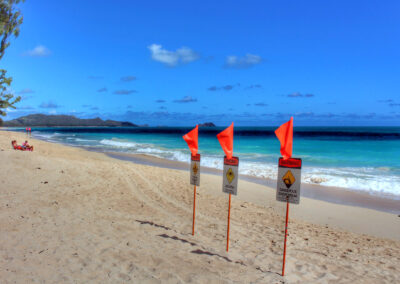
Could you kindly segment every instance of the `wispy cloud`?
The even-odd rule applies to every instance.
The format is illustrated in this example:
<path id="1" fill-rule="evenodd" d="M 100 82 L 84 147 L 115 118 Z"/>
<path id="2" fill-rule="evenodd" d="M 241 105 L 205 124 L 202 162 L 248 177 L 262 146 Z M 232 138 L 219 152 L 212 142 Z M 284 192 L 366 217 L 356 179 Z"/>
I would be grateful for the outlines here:
<path id="1" fill-rule="evenodd" d="M 109 90 L 105 87 L 98 89 L 97 92 L 106 92 Z"/>
<path id="2" fill-rule="evenodd" d="M 214 91 L 223 90 L 228 91 L 232 90 L 235 86 L 236 85 L 232 85 L 228 84 L 229 85 L 219 86 L 221 87 L 216 86 L 212 86 L 206 89 L 209 91 Z M 238 87 L 241 84 L 237 84 Z"/>
<path id="3" fill-rule="evenodd" d="M 196 52 L 191 49 L 186 47 L 182 47 L 174 51 L 170 51 L 161 47 L 163 45 L 153 44 L 147 47 L 150 50 L 152 59 L 159 62 L 171 67 L 174 67 L 180 64 L 184 64 L 192 62 L 200 58 L 200 56 Z"/>
<path id="4" fill-rule="evenodd" d="M 172 101 L 175 103 L 188 103 L 197 102 L 197 99 L 195 98 L 190 97 L 192 96 L 185 96 L 181 99 Z"/>
<path id="5" fill-rule="evenodd" d="M 103 76 L 91 75 L 87 77 L 89 78 L 87 79 L 96 80 L 103 79 L 104 77 Z"/>
<path id="6" fill-rule="evenodd" d="M 386 99 L 384 100 L 378 100 L 378 102 L 387 104 L 387 105 L 391 107 L 395 107 L 400 106 L 400 103 L 399 103 L 392 99 Z"/>
<path id="7" fill-rule="evenodd" d="M 253 85 L 248 86 L 244 89 L 251 89 L 262 88 L 262 85 L 258 84 L 255 84 Z"/>
<path id="8" fill-rule="evenodd" d="M 299 92 L 293 92 L 295 93 L 288 94 L 287 97 L 294 98 L 310 98 L 315 96 L 316 95 L 308 93 L 306 94 L 302 94 Z"/>
<path id="9" fill-rule="evenodd" d="M 35 108 L 31 106 L 18 106 L 20 107 L 15 107 L 19 110 L 32 110 Z"/>
<path id="10" fill-rule="evenodd" d="M 256 106 L 263 107 L 267 106 L 269 105 L 262 102 L 260 102 L 258 103 L 253 104 Z"/>
<path id="11" fill-rule="evenodd" d="M 225 91 L 229 91 L 233 89 L 234 86 L 230 85 L 226 85 L 221 88 L 225 90 Z"/>
<path id="12" fill-rule="evenodd" d="M 260 64 L 263 60 L 261 56 L 252 54 L 246 54 L 246 55 L 242 57 L 236 56 L 227 56 L 226 58 L 224 67 L 226 68 L 230 68 L 239 69 L 249 68 L 255 65 Z"/>
<path id="13" fill-rule="evenodd" d="M 125 76 L 120 78 L 121 80 L 121 81 L 125 82 L 129 82 L 133 81 L 137 79 L 136 76 Z"/>
<path id="14" fill-rule="evenodd" d="M 26 89 L 23 89 L 16 93 L 19 95 L 31 94 L 35 92 L 33 90 L 29 88 L 24 88 Z"/>
<path id="15" fill-rule="evenodd" d="M 159 99 L 154 102 L 159 103 L 164 103 L 165 101 L 166 100 Z"/>
<path id="16" fill-rule="evenodd" d="M 50 102 L 44 102 L 39 105 L 40 108 L 57 108 L 61 107 L 57 104 L 53 102 L 49 101 Z"/>
<path id="17" fill-rule="evenodd" d="M 24 55 L 34 57 L 45 57 L 51 55 L 51 51 L 46 47 L 42 45 L 39 45 L 37 46 L 31 50 L 28 50 L 28 51 L 24 53 Z"/>
<path id="18" fill-rule="evenodd" d="M 136 90 L 132 90 L 120 89 L 122 90 L 117 90 L 113 92 L 113 94 L 120 95 L 128 95 L 133 93 L 137 93 L 137 91 Z"/>

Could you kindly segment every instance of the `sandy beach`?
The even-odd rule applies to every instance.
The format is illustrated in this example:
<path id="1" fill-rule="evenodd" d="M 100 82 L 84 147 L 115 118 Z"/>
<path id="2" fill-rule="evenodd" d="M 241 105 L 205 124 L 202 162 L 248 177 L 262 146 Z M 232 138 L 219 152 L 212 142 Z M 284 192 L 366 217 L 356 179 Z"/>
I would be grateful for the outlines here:
<path id="1" fill-rule="evenodd" d="M 27 135 L 14 132 L 0 131 L 0 278 L 3 283 L 272 283 L 400 283 L 400 217 L 396 214 L 302 197 L 300 205 L 291 205 L 286 270 L 286 275 L 282 278 L 281 273 L 285 204 L 275 201 L 275 189 L 243 179 L 239 180 L 239 195 L 232 197 L 230 252 L 225 251 L 226 239 L 227 195 L 221 192 L 221 177 L 211 174 L 201 174 L 201 186 L 197 192 L 196 221 L 195 235 L 191 236 L 193 189 L 189 184 L 188 171 L 150 166 L 112 158 L 101 153 L 30 139 L 35 148 L 34 152 L 15 151 L 10 147 L 11 140 L 23 141 Z"/>

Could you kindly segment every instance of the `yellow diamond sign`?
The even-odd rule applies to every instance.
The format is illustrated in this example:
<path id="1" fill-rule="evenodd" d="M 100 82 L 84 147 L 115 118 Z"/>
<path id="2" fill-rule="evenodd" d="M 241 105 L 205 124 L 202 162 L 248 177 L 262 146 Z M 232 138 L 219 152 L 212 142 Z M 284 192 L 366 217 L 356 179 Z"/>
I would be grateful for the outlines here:
<path id="1" fill-rule="evenodd" d="M 227 179 L 229 183 L 231 183 L 235 177 L 235 176 L 233 171 L 230 167 L 226 174 Z"/>
<path id="2" fill-rule="evenodd" d="M 196 162 L 195 164 L 194 162 L 194 165 L 192 169 L 195 176 L 196 174 L 197 176 L 198 169 L 199 169 Z"/>
<path id="3" fill-rule="evenodd" d="M 290 188 L 292 184 L 294 184 L 296 180 L 295 179 L 291 171 L 289 169 L 288 171 L 282 178 L 283 182 L 286 184 L 287 188 Z"/>

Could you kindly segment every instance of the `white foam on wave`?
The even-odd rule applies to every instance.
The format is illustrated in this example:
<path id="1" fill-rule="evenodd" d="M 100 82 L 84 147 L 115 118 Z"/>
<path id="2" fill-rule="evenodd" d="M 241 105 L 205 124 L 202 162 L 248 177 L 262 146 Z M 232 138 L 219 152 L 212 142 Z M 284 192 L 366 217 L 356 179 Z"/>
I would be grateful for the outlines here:
<path id="1" fill-rule="evenodd" d="M 184 154 L 183 151 L 175 150 L 171 150 L 156 146 L 152 144 L 138 143 L 133 142 L 114 139 L 104 139 L 100 141 L 100 144 L 110 147 L 114 150 L 130 153 L 139 154 L 144 154 L 156 157 L 161 158 L 177 161 L 189 162 L 189 159 L 187 158 L 187 154 Z"/>
<path id="2" fill-rule="evenodd" d="M 389 175 L 382 175 L 377 172 L 375 168 L 325 168 L 303 167 L 302 172 L 302 182 L 304 183 L 345 188 L 353 190 L 357 190 L 366 192 L 370 194 L 381 195 L 396 199 L 400 199 L 400 177 L 393 174 Z M 246 161 L 241 160 L 239 167 L 239 173 L 246 175 L 276 180 L 278 168 L 275 164 Z M 219 169 L 223 169 L 223 161 L 222 157 L 202 155 L 201 165 L 207 167 Z M 177 160 L 184 162 L 189 162 L 188 153 L 181 153 L 184 157 Z"/>
<path id="3" fill-rule="evenodd" d="M 101 144 L 118 148 L 133 148 L 137 147 L 138 144 L 133 142 L 126 142 L 115 140 L 108 139 L 104 139 L 100 141 L 100 145 Z"/>
<path id="4" fill-rule="evenodd" d="M 353 168 L 349 167 L 345 168 L 334 168 L 308 167 L 303 164 L 302 175 L 302 182 L 310 184 L 317 184 L 325 186 L 341 187 L 353 190 L 358 190 L 378 195 L 388 196 L 396 199 L 400 199 L 400 176 L 393 173 L 390 168 L 383 167 L 381 168 Z M 114 139 L 90 140 L 77 138 L 69 141 L 99 143 L 98 147 L 104 150 L 109 150 L 125 152 L 137 154 L 144 154 L 160 158 L 188 163 L 190 162 L 190 152 L 185 149 L 169 149 L 151 144 L 139 143 L 124 140 Z M 249 155 L 243 154 L 247 159 L 243 158 L 240 162 L 239 169 L 240 174 L 271 179 L 277 179 L 277 164 L 251 161 L 253 158 L 262 159 L 261 155 Z M 201 166 L 218 169 L 223 169 L 223 160 L 222 156 L 216 155 L 202 154 Z M 36 133 L 35 136 L 39 136 L 43 139 L 54 142 L 60 142 L 54 140 L 59 134 Z"/>
<path id="5" fill-rule="evenodd" d="M 96 142 L 96 140 L 85 139 L 77 138 L 69 138 L 69 137 L 66 139 L 74 139 L 74 141 L 79 142 Z"/>
<path id="6" fill-rule="evenodd" d="M 368 167 L 364 168 L 305 168 L 302 178 L 303 182 L 323 185 L 353 189 L 367 192 L 371 194 L 386 195 L 400 199 L 400 176 L 388 173 L 388 170 L 382 171 L 381 169 Z"/>
<path id="7" fill-rule="evenodd" d="M 32 136 L 39 139 L 43 139 L 45 140 L 50 139 L 56 136 L 55 133 L 45 133 L 39 132 L 35 132 L 31 135 L 34 135 Z"/>

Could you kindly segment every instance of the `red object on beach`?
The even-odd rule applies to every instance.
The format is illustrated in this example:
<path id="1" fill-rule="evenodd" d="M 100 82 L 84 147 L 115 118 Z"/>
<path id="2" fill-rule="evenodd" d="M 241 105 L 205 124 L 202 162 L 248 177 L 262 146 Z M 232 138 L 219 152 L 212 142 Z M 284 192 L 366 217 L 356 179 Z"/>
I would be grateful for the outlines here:
<path id="1" fill-rule="evenodd" d="M 15 140 L 14 139 L 11 143 L 11 144 L 15 151 L 16 150 L 26 151 L 30 151 L 32 152 L 34 148 L 33 146 L 24 147 L 20 145 L 19 146 Z"/>
<path id="2" fill-rule="evenodd" d="M 192 156 L 196 156 L 198 151 L 198 125 L 196 125 L 196 127 L 192 130 L 183 136 L 183 138 L 186 142 L 191 152 Z M 192 235 L 194 235 L 195 221 L 195 215 L 196 195 L 196 186 L 194 186 L 194 190 L 193 207 L 192 229 Z"/>
<path id="3" fill-rule="evenodd" d="M 292 156 L 293 136 L 293 117 L 291 117 L 291 119 L 287 122 L 283 124 L 277 129 L 276 128 L 275 133 L 280 142 L 281 146 L 281 147 L 280 151 L 284 159 L 288 159 Z"/>
<path id="4" fill-rule="evenodd" d="M 280 151 L 282 155 L 284 160 L 290 159 L 292 155 L 293 139 L 293 117 L 291 117 L 289 121 L 283 124 L 277 129 L 276 128 L 275 133 L 280 142 L 281 146 Z M 289 205 L 289 201 L 287 201 L 286 212 L 285 225 L 284 248 L 283 255 L 282 272 L 282 276 L 284 276 L 285 267 L 286 253 L 286 246 L 288 233 Z"/>
<path id="5" fill-rule="evenodd" d="M 225 153 L 228 159 L 231 159 L 233 154 L 233 138 L 234 128 L 234 124 L 232 121 L 232 124 L 227 128 L 218 134 L 217 137 L 221 146 Z"/>
<path id="6" fill-rule="evenodd" d="M 230 126 L 218 134 L 217 137 L 222 148 L 226 155 L 227 159 L 231 159 L 233 155 L 233 141 L 234 127 L 234 123 L 232 122 Z M 228 253 L 229 249 L 229 240 L 230 224 L 231 194 L 229 193 L 228 213 L 227 228 L 227 239 L 226 250 Z"/>
<path id="7" fill-rule="evenodd" d="M 197 156 L 196 155 L 198 151 L 198 125 L 196 125 L 196 127 L 192 130 L 183 136 L 183 138 L 186 142 L 193 156 Z"/>

